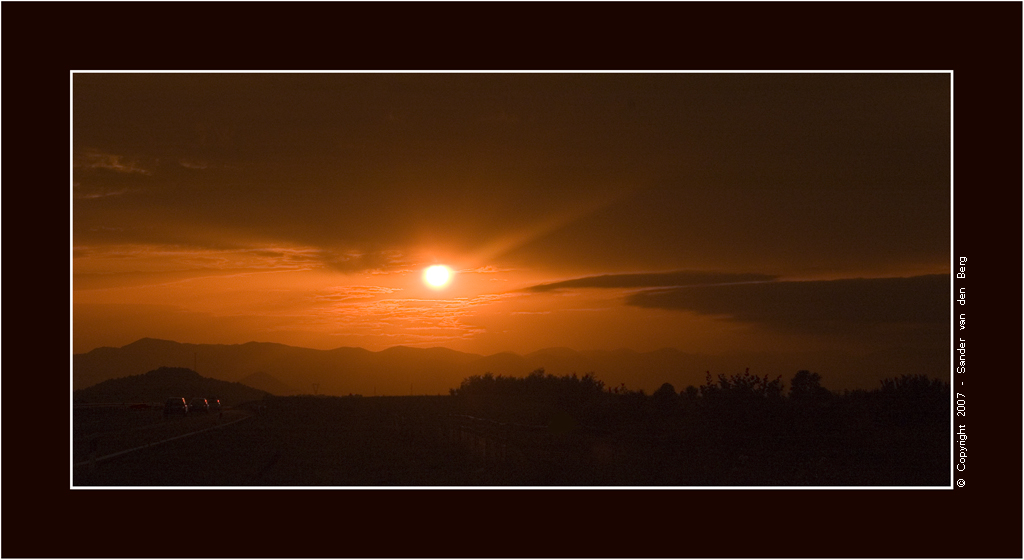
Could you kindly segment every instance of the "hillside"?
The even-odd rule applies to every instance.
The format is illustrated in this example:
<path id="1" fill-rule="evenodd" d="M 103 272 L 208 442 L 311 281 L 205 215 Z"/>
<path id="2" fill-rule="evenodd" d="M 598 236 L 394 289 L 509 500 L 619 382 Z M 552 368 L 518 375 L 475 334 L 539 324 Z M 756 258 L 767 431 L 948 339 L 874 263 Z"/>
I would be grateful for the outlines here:
<path id="1" fill-rule="evenodd" d="M 225 406 L 232 406 L 249 401 L 262 399 L 268 393 L 236 382 L 228 382 L 204 377 L 187 368 L 177 368 L 163 367 L 143 374 L 108 380 L 88 388 L 74 391 L 72 400 L 76 403 L 145 402 L 161 402 L 170 397 L 182 397 L 188 400 L 194 397 L 218 397 Z"/>

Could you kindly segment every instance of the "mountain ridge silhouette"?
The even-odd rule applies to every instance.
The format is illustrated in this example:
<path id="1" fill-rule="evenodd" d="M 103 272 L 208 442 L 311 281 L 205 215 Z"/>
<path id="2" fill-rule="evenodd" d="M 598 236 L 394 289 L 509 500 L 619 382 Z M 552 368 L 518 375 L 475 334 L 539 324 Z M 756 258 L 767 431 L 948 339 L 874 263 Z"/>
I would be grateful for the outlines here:
<path id="1" fill-rule="evenodd" d="M 397 346 L 376 352 L 357 347 L 340 347 L 328 350 L 311 349 L 270 342 L 249 342 L 241 344 L 196 344 L 144 337 L 120 348 L 102 347 L 73 356 L 73 388 L 77 390 L 108 380 L 144 373 L 162 367 L 187 367 L 213 379 L 237 382 L 260 371 L 270 377 L 295 394 L 374 395 L 446 394 L 470 376 L 486 374 L 521 377 L 541 368 L 550 375 L 593 374 L 610 388 L 624 384 L 631 389 L 642 389 L 650 393 L 666 382 L 681 390 L 690 385 L 702 385 L 709 370 L 713 375 L 737 373 L 747 368 L 760 375 L 781 376 L 788 381 L 798 370 L 807 369 L 822 372 L 823 384 L 834 389 L 838 387 L 876 388 L 880 379 L 897 375 L 922 373 L 934 377 L 948 376 L 941 359 L 919 350 L 888 349 L 862 356 L 817 352 L 788 353 L 748 352 L 725 355 L 693 354 L 666 347 L 645 353 L 628 349 L 579 351 L 563 347 L 551 347 L 522 355 L 508 351 L 485 355 L 462 352 L 442 347 L 421 348 Z"/>

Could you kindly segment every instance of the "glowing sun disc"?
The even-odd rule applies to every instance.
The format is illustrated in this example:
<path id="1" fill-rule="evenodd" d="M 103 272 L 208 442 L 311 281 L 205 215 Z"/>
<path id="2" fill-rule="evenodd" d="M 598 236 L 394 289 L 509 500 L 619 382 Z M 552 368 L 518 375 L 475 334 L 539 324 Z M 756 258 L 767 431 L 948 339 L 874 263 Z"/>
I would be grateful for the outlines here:
<path id="1" fill-rule="evenodd" d="M 450 270 L 446 266 L 440 265 L 435 265 L 426 269 L 423 275 L 424 281 L 429 285 L 436 288 L 439 288 L 445 285 L 449 281 L 451 274 Z"/>

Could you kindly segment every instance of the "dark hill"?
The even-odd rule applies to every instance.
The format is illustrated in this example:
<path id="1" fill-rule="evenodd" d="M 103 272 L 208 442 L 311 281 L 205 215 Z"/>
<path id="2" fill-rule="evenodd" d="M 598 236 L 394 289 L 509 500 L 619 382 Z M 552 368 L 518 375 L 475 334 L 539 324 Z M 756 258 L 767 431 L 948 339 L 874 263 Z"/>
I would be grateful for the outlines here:
<path id="1" fill-rule="evenodd" d="M 74 403 L 149 402 L 161 402 L 170 397 L 182 397 L 189 399 L 196 397 L 218 397 L 225 406 L 232 406 L 249 401 L 262 399 L 268 393 L 242 384 L 223 381 L 203 377 L 194 371 L 186 368 L 162 367 L 144 374 L 104 381 L 92 387 L 74 391 L 73 396 Z"/>

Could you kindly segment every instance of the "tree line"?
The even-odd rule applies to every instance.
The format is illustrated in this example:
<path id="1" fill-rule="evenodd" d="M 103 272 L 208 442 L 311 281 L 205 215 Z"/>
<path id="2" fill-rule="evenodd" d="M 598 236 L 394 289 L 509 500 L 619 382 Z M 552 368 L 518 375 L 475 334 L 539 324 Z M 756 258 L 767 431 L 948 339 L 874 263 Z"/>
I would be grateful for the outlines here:
<path id="1" fill-rule="evenodd" d="M 786 383 L 780 378 L 745 373 L 713 376 L 708 372 L 704 383 L 678 391 L 666 382 L 650 395 L 641 390 L 607 386 L 593 374 L 554 376 L 539 369 L 522 378 L 487 374 L 469 377 L 450 393 L 459 413 L 502 422 L 551 427 L 552 433 L 578 435 L 620 451 L 618 462 L 593 466 L 593 480 L 617 471 L 619 478 L 643 484 L 700 484 L 948 485 L 949 471 L 949 383 L 922 375 L 904 375 L 883 379 L 877 388 L 833 392 L 822 386 L 822 375 L 801 369 Z"/>
<path id="2" fill-rule="evenodd" d="M 773 379 L 752 374 L 748 368 L 743 374 L 713 376 L 707 371 L 705 382 L 698 387 L 691 385 L 678 392 L 672 384 L 664 383 L 649 396 L 642 389 L 632 390 L 623 385 L 608 387 L 592 373 L 555 376 L 538 369 L 523 377 L 495 375 L 490 373 L 468 377 L 449 394 L 478 412 L 486 412 L 485 407 L 545 406 L 583 413 L 609 408 L 636 409 L 650 416 L 678 413 L 713 414 L 724 413 L 742 416 L 764 415 L 775 411 L 808 412 L 862 407 L 900 425 L 935 417 L 949 417 L 949 383 L 922 375 L 904 375 L 881 380 L 880 386 L 872 390 L 849 390 L 834 393 L 821 385 L 822 375 L 806 370 L 798 371 L 789 381 L 788 390 L 780 375 Z"/>

